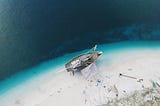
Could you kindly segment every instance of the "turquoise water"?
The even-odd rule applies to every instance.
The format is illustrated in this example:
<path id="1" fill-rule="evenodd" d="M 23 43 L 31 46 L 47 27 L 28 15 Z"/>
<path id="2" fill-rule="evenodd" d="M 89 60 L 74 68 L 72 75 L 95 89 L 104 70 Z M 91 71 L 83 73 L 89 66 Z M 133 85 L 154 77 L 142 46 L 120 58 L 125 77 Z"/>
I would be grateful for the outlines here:
<path id="1" fill-rule="evenodd" d="M 58 58 L 42 63 L 35 67 L 27 70 L 25 70 L 17 74 L 16 74 L 5 80 L 0 82 L 0 95 L 2 95 L 6 93 L 15 87 L 23 84 L 29 80 L 32 80 L 30 79 L 38 77 L 46 73 L 52 71 L 57 71 L 58 68 L 60 68 L 64 69 L 64 64 L 71 59 L 79 54 L 87 52 L 88 51 L 87 49 L 82 51 L 81 51 L 70 54 L 67 54 Z M 98 45 L 97 51 L 103 51 L 104 53 L 101 57 L 100 61 L 101 60 L 103 59 L 103 56 L 114 53 L 118 53 L 120 51 L 132 49 L 148 49 L 153 49 L 160 48 L 160 42 L 154 42 L 147 41 L 143 42 L 126 42 L 114 43 L 102 45 Z"/>
<path id="2" fill-rule="evenodd" d="M 37 66 L 30 69 L 24 70 L 18 73 L 13 75 L 7 79 L 2 81 L 0 81 L 0 95 L 4 94 L 5 93 L 10 90 L 16 86 L 24 83 L 33 78 L 43 75 L 43 74 L 57 69 L 58 68 L 63 68 L 64 70 L 64 64 L 68 61 L 73 57 L 83 52 L 85 52 L 88 50 L 83 50 L 85 51 L 76 52 L 71 54 L 67 54 L 58 58 L 48 61 L 42 63 Z"/>

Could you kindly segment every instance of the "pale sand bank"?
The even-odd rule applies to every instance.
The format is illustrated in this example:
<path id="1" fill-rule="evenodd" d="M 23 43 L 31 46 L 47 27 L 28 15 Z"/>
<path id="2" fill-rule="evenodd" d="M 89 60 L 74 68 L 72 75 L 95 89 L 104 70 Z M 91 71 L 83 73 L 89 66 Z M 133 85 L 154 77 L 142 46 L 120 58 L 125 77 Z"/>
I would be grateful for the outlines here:
<path id="1" fill-rule="evenodd" d="M 99 59 L 97 64 L 98 70 L 98 74 L 91 79 L 87 80 L 78 72 L 74 77 L 72 76 L 61 68 L 57 69 L 62 71 L 51 71 L 37 78 L 32 79 L 25 84 L 26 85 L 22 84 L 16 87 L 11 91 L 6 94 L 0 101 L 3 106 L 95 106 L 106 103 L 110 100 L 114 98 L 121 98 L 127 96 L 136 90 L 142 90 L 146 88 L 153 88 L 152 84 L 150 80 L 152 80 L 160 84 L 160 48 L 143 48 L 139 49 L 128 49 L 110 53 L 104 52 L 103 56 Z M 128 75 L 136 78 L 131 78 L 119 76 L 120 73 L 124 75 Z"/>

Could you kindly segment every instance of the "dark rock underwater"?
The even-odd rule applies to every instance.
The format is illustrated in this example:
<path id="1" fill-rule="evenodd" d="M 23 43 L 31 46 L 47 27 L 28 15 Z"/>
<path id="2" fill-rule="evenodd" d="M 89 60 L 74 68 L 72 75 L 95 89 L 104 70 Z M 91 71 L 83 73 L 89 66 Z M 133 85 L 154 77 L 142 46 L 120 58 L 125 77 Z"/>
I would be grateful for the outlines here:
<path id="1" fill-rule="evenodd" d="M 53 0 L 1 0 L 0 3 L 0 80 L 5 78 L 15 73 L 20 71 L 34 66 L 44 61 L 69 53 L 92 47 L 95 44 L 111 43 L 113 42 L 131 40 L 135 41 L 144 40 L 160 40 L 160 7 L 159 9 L 160 1 L 158 0 L 93 0 Z"/>

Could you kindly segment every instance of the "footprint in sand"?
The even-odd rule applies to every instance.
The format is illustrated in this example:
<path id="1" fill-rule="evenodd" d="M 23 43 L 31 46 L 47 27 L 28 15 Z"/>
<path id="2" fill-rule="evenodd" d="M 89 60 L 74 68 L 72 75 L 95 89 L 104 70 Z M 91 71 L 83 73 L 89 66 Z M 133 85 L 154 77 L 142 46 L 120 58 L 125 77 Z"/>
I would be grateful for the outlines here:
<path id="1" fill-rule="evenodd" d="M 61 93 L 62 92 L 62 88 L 58 88 L 60 89 L 56 92 L 58 93 Z"/>
<path id="2" fill-rule="evenodd" d="M 20 106 L 21 104 L 22 106 L 21 100 L 17 100 L 16 99 L 15 104 Z"/>

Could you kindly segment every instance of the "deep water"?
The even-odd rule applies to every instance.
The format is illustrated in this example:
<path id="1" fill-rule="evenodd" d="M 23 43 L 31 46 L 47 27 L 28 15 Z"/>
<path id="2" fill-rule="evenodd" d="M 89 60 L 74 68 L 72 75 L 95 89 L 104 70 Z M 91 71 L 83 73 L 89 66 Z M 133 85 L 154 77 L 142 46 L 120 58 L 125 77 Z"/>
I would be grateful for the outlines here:
<path id="1" fill-rule="evenodd" d="M 107 43 L 123 41 L 130 40 L 128 41 L 151 40 L 160 40 L 160 7 L 159 9 L 160 1 L 158 0 L 93 0 L 40 0 L 0 0 L 0 80 L 4 79 L 17 72 L 30 68 L 39 64 L 44 61 L 52 59 L 58 56 L 92 47 L 93 45 Z"/>

